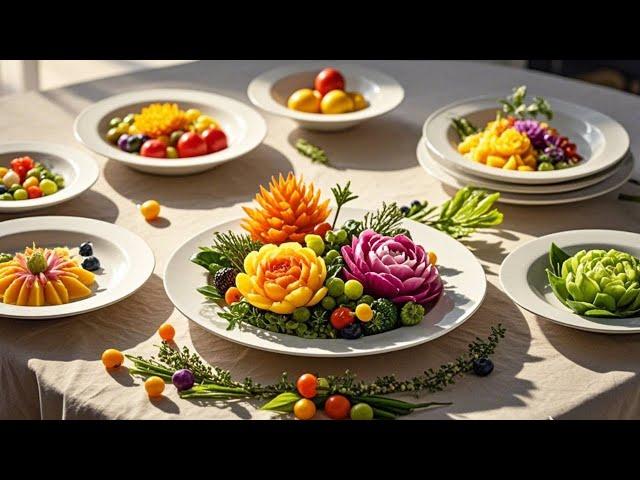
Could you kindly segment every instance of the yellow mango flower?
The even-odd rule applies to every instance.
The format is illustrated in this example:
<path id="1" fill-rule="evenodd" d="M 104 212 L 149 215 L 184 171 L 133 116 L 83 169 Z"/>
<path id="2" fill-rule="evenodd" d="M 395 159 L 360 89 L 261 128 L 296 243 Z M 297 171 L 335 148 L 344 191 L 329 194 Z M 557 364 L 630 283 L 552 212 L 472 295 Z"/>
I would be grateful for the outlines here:
<path id="1" fill-rule="evenodd" d="M 512 128 L 508 128 L 495 140 L 495 148 L 498 153 L 502 155 L 509 155 L 524 154 L 530 149 L 531 145 L 530 141 L 527 135 L 523 134 Z"/>
<path id="2" fill-rule="evenodd" d="M 238 274 L 236 278 L 236 285 L 246 300 L 255 307 L 281 314 L 289 314 L 299 307 L 316 305 L 327 295 L 327 289 L 324 285 L 327 271 L 324 260 L 308 247 L 302 247 L 298 242 L 287 242 L 279 245 L 267 244 L 261 247 L 259 251 L 254 251 L 245 257 L 244 264 L 245 273 Z"/>

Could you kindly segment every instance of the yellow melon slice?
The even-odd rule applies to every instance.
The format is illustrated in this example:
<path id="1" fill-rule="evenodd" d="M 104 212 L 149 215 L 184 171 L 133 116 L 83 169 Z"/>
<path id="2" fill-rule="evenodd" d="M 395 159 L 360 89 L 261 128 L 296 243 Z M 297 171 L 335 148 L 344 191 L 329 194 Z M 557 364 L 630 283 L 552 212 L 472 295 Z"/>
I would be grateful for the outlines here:
<path id="1" fill-rule="evenodd" d="M 25 280 L 24 278 L 16 278 L 5 291 L 3 297 L 3 302 L 7 304 L 16 304 L 20 292 L 22 287 Z"/>
<path id="2" fill-rule="evenodd" d="M 16 303 L 16 304 L 20 306 L 24 306 L 28 304 L 29 297 L 31 288 L 29 286 L 27 280 L 23 283 L 17 298 Z"/>
<path id="3" fill-rule="evenodd" d="M 85 285 L 88 286 L 92 285 L 95 281 L 95 275 L 91 272 L 80 267 L 70 268 L 65 270 L 76 275 L 77 275 L 79 281 Z"/>
<path id="4" fill-rule="evenodd" d="M 45 304 L 44 291 L 42 286 L 39 281 L 34 281 L 30 290 L 27 304 L 30 306 L 42 306 Z"/>
<path id="5" fill-rule="evenodd" d="M 69 299 L 72 300 L 89 296 L 93 292 L 78 280 L 74 278 L 67 276 L 60 276 L 60 280 L 64 285 L 68 291 Z"/>
<path id="6" fill-rule="evenodd" d="M 53 282 L 49 282 L 55 289 L 58 296 L 63 304 L 68 303 L 69 301 L 69 295 L 67 289 L 63 283 L 59 280 Z"/>
<path id="7" fill-rule="evenodd" d="M 16 274 L 10 274 L 1 278 L 0 279 L 0 296 L 2 296 L 11 284 L 15 279 L 16 278 Z"/>
<path id="8" fill-rule="evenodd" d="M 54 286 L 51 282 L 46 282 L 44 289 L 44 293 L 45 299 L 47 304 L 52 305 L 59 305 L 63 303 Z"/>

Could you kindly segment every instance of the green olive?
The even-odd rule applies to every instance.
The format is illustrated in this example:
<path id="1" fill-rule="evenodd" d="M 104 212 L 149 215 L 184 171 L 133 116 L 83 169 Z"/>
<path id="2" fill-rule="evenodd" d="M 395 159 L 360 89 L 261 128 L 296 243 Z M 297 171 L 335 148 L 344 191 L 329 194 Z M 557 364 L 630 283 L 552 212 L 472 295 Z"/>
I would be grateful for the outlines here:
<path id="1" fill-rule="evenodd" d="M 34 167 L 27 172 L 27 178 L 32 177 L 38 178 L 41 172 L 42 168 L 40 167 Z"/>
<path id="2" fill-rule="evenodd" d="M 47 179 L 53 180 L 55 177 L 56 176 L 49 171 L 50 170 L 43 169 L 40 174 L 40 179 L 41 181 Z"/>
<path id="3" fill-rule="evenodd" d="M 135 117 L 133 113 L 130 113 L 124 117 L 123 122 L 128 124 L 131 125 L 134 123 L 135 119 Z"/>
<path id="4" fill-rule="evenodd" d="M 561 161 L 556 163 L 555 168 L 559 170 L 569 168 L 570 166 L 567 162 L 563 161 Z"/>
<path id="5" fill-rule="evenodd" d="M 117 127 L 122 121 L 123 120 L 119 117 L 113 117 L 109 122 L 109 127 Z"/>
<path id="6" fill-rule="evenodd" d="M 123 132 L 116 126 L 117 127 L 110 128 L 107 133 L 107 140 L 112 143 L 116 143 L 119 137 Z"/>
<path id="7" fill-rule="evenodd" d="M 170 138 L 170 144 L 171 146 L 175 146 L 180 138 L 184 133 L 183 131 L 179 130 L 172 132 Z"/>
<path id="8" fill-rule="evenodd" d="M 168 146 L 166 149 L 166 153 L 168 158 L 178 158 L 178 153 L 175 147 L 171 146 Z"/>
<path id="9" fill-rule="evenodd" d="M 65 182 L 64 177 L 60 175 L 56 175 L 54 179 L 54 181 L 59 188 L 63 188 L 65 186 Z"/>
<path id="10" fill-rule="evenodd" d="M 549 171 L 554 170 L 554 166 L 549 162 L 542 162 L 538 164 L 538 171 Z"/>
<path id="11" fill-rule="evenodd" d="M 0 201 L 6 201 L 13 200 L 13 197 L 11 193 L 10 193 L 7 192 L 0 195 Z"/>
<path id="12" fill-rule="evenodd" d="M 22 189 L 23 189 L 22 185 L 18 184 L 13 184 L 9 189 L 8 193 L 12 194 L 16 192 L 17 190 Z"/>

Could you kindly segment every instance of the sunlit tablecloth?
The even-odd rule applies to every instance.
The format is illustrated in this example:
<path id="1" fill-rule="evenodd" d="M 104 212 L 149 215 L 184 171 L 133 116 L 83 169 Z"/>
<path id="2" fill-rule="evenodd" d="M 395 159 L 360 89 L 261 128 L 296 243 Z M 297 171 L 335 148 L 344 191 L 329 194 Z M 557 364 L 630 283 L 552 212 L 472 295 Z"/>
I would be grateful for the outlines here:
<path id="1" fill-rule="evenodd" d="M 527 84 L 538 93 L 590 106 L 619 120 L 629 132 L 637 155 L 640 136 L 640 97 L 556 77 L 473 62 L 359 62 L 389 73 L 403 85 L 407 95 L 402 105 L 392 113 L 346 132 L 321 134 L 298 131 L 291 121 L 264 114 L 270 128 L 264 144 L 246 157 L 194 177 L 168 178 L 142 174 L 96 155 L 103 174 L 93 189 L 75 200 L 31 215 L 67 215 L 91 217 L 122 225 L 143 237 L 153 249 L 157 261 L 154 274 L 137 294 L 120 303 L 89 314 L 53 321 L 18 321 L 0 318 L 0 418 L 61 419 L 158 419 L 162 418 L 205 419 L 270 418 L 271 414 L 257 409 L 255 404 L 241 402 L 226 406 L 180 400 L 172 387 L 160 401 L 149 402 L 139 379 L 131 378 L 124 369 L 109 375 L 98 359 L 108 346 L 145 356 L 155 353 L 157 327 L 168 320 L 177 328 L 176 342 L 194 349 L 209 362 L 232 370 L 239 379 L 249 374 L 260 382 L 275 380 L 284 369 L 294 375 L 307 371 L 337 373 L 350 369 L 366 379 L 391 373 L 409 377 L 456 357 L 475 336 L 485 337 L 491 325 L 501 322 L 509 329 L 494 359 L 497 369 L 487 378 L 468 376 L 446 391 L 431 397 L 454 402 L 453 406 L 414 414 L 412 418 L 532 419 L 561 418 L 640 418 L 640 335 L 607 336 L 563 328 L 519 309 L 501 291 L 497 277 L 499 266 L 506 254 L 523 242 L 548 233 L 577 228 L 604 228 L 639 231 L 640 205 L 617 201 L 617 192 L 589 201 L 564 206 L 534 207 L 501 206 L 506 218 L 501 231 L 476 235 L 465 243 L 484 264 L 489 282 L 487 299 L 477 313 L 460 328 L 437 340 L 409 350 L 372 357 L 334 360 L 291 357 L 244 348 L 208 333 L 175 310 L 163 291 L 162 273 L 171 252 L 191 236 L 222 219 L 240 215 L 240 204 L 250 202 L 258 185 L 279 172 L 302 172 L 326 191 L 337 182 L 349 179 L 360 197 L 353 205 L 367 207 L 387 199 L 406 203 L 416 198 L 442 202 L 451 192 L 417 166 L 415 151 L 424 119 L 438 107 L 460 98 L 498 91 L 507 92 L 515 85 Z M 72 123 L 80 110 L 95 101 L 121 92 L 156 87 L 180 87 L 212 91 L 247 102 L 246 87 L 253 77 L 277 63 L 252 61 L 201 62 L 116 77 L 42 93 L 29 93 L 0 100 L 0 141 L 45 140 L 81 147 L 73 138 Z M 324 147 L 335 168 L 313 165 L 291 146 L 300 135 Z M 161 201 L 166 222 L 155 228 L 142 220 L 135 204 L 151 198 Z M 629 184 L 621 190 L 640 195 L 640 188 Z"/>

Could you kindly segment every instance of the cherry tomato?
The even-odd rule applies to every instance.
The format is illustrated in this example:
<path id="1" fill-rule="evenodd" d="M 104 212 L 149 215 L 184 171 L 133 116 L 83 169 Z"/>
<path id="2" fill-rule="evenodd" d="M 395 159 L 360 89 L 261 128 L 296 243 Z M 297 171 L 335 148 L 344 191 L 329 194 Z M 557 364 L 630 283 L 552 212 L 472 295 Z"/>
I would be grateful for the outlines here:
<path id="1" fill-rule="evenodd" d="M 297 381 L 296 385 L 297 389 L 301 396 L 308 398 L 312 398 L 316 396 L 317 392 L 317 377 L 311 374 L 307 373 L 300 376 Z"/>
<path id="2" fill-rule="evenodd" d="M 157 201 L 153 200 L 149 200 L 145 202 L 140 206 L 140 211 L 141 213 L 147 221 L 153 220 L 159 216 L 160 210 L 160 205 Z"/>
<path id="3" fill-rule="evenodd" d="M 316 76 L 314 84 L 316 90 L 323 96 L 331 90 L 345 90 L 345 81 L 343 75 L 337 70 L 333 68 L 325 68 Z"/>
<path id="4" fill-rule="evenodd" d="M 25 156 L 23 157 L 19 157 L 12 160 L 10 164 L 11 164 L 12 170 L 13 168 L 15 172 L 14 166 L 20 165 L 26 167 L 28 171 L 29 170 L 33 168 L 34 168 L 35 164 L 34 160 L 30 157 L 29 156 Z"/>
<path id="5" fill-rule="evenodd" d="M 27 189 L 28 196 L 30 199 L 42 197 L 43 193 L 39 186 L 32 186 Z"/>
<path id="6" fill-rule="evenodd" d="M 142 146 L 140 150 L 140 155 L 147 157 L 158 158 L 165 158 L 167 155 L 167 145 L 163 142 L 159 140 L 155 139 L 151 139 L 146 141 Z"/>
<path id="7" fill-rule="evenodd" d="M 202 138 L 206 141 L 207 149 L 208 153 L 213 153 L 224 149 L 228 146 L 226 134 L 222 130 L 209 128 L 202 133 Z"/>
<path id="8" fill-rule="evenodd" d="M 351 405 L 349 401 L 345 396 L 341 395 L 333 395 L 328 397 L 324 405 L 324 411 L 331 419 L 338 420 L 344 419 L 348 417 L 350 413 Z"/>
<path id="9" fill-rule="evenodd" d="M 354 313 L 347 307 L 339 307 L 332 312 L 330 319 L 330 321 L 333 327 L 339 330 L 341 330 L 355 321 Z"/>
<path id="10" fill-rule="evenodd" d="M 167 323 L 164 323 L 159 327 L 158 332 L 161 338 L 166 341 L 170 341 L 174 339 L 175 333 L 175 329 L 171 324 Z"/>
<path id="11" fill-rule="evenodd" d="M 12 170 L 19 176 L 20 180 L 21 183 L 25 181 L 27 173 L 29 170 L 26 165 L 22 164 L 17 164 L 12 166 Z"/>
<path id="12" fill-rule="evenodd" d="M 320 236 L 320 237 L 324 238 L 327 231 L 331 230 L 331 224 L 327 222 L 325 222 L 318 225 L 314 228 L 314 232 L 315 234 Z"/>
<path id="13" fill-rule="evenodd" d="M 165 383 L 163 379 L 157 376 L 152 376 L 147 379 L 144 384 L 145 389 L 149 397 L 157 397 L 161 396 L 165 388 Z"/>
<path id="14" fill-rule="evenodd" d="M 111 369 L 116 368 L 121 366 L 124 361 L 124 355 L 119 351 L 115 349 L 108 349 L 103 352 L 101 358 L 102 362 L 106 368 Z"/>
<path id="15" fill-rule="evenodd" d="M 225 301 L 228 305 L 229 304 L 235 303 L 241 300 L 242 296 L 242 295 L 239 289 L 235 287 L 231 287 L 226 291 L 225 296 Z"/>
<path id="16" fill-rule="evenodd" d="M 203 138 L 198 134 L 194 132 L 186 132 L 179 138 L 177 145 L 177 149 L 180 157 L 193 157 L 207 154 L 207 144 Z"/>
<path id="17" fill-rule="evenodd" d="M 294 409 L 293 409 L 295 417 L 301 420 L 310 420 L 315 415 L 316 411 L 316 407 L 313 401 L 304 398 L 297 401 L 294 405 Z"/>

